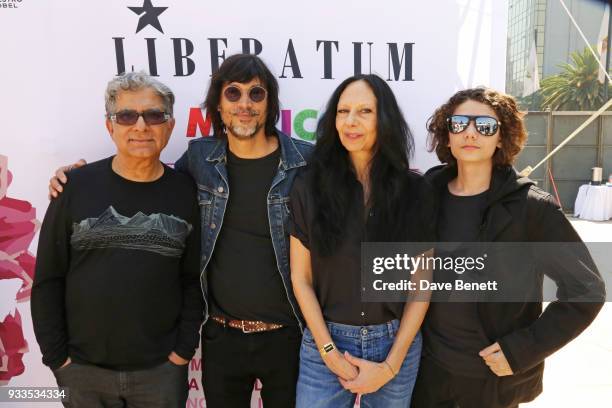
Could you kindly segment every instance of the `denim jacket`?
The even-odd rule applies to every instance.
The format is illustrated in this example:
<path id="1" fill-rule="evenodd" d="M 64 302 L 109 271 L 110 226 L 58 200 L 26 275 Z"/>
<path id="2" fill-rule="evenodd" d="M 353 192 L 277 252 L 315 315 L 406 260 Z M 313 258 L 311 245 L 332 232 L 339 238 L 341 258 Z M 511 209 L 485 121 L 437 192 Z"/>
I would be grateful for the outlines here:
<path id="1" fill-rule="evenodd" d="M 222 225 L 230 191 L 226 167 L 227 159 L 227 142 L 226 138 L 204 137 L 190 141 L 188 149 L 174 165 L 177 170 L 191 175 L 197 185 L 201 219 L 201 245 L 200 278 L 204 301 L 204 323 L 209 319 L 208 307 L 207 268 Z M 314 146 L 309 143 L 294 139 L 277 130 L 281 154 L 280 162 L 267 197 L 268 216 L 273 247 L 278 268 L 291 308 L 301 330 L 303 329 L 302 317 L 291 285 L 289 261 L 289 237 L 288 233 L 289 211 L 289 193 L 298 170 L 306 165 Z"/>

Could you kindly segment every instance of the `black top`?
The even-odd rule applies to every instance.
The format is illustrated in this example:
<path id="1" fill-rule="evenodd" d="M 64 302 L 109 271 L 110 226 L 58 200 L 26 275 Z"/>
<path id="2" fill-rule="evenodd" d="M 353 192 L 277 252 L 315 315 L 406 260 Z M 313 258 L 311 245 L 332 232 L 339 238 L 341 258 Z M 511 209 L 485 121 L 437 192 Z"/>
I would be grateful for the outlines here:
<path id="1" fill-rule="evenodd" d="M 229 197 L 222 225 L 208 269 L 208 279 L 211 303 L 211 315 L 243 320 L 255 320 L 288 325 L 297 325 L 289 304 L 277 265 L 271 237 L 267 200 L 270 189 L 280 161 L 280 148 L 267 156 L 256 159 L 243 159 L 236 156 L 228 150 L 227 161 L 227 169 L 229 180 Z"/>
<path id="2" fill-rule="evenodd" d="M 298 175 L 294 183 L 290 197 L 292 221 L 290 227 L 290 234 L 298 239 L 310 250 L 313 286 L 325 320 L 338 323 L 360 326 L 380 324 L 402 317 L 405 302 L 362 302 L 361 297 L 363 289 L 361 282 L 361 242 L 367 242 L 379 221 L 375 207 L 366 212 L 363 200 L 363 191 L 356 179 L 355 196 L 351 206 L 347 209 L 348 217 L 345 236 L 332 256 L 322 256 L 315 245 L 310 245 L 315 214 L 313 193 L 309 180 L 311 172 L 307 171 Z M 411 172 L 407 176 L 406 181 L 410 187 L 405 189 L 405 196 L 402 201 L 406 203 L 404 217 L 406 224 L 405 242 L 434 242 L 433 218 L 432 191 L 421 176 Z"/>
<path id="3" fill-rule="evenodd" d="M 203 317 L 203 305 L 199 277 L 199 214 L 195 187 L 191 179 L 165 166 L 162 177 L 153 182 L 135 182 L 122 178 L 111 169 L 112 156 L 70 172 L 64 193 L 50 203 L 43 222 L 38 246 L 36 270 L 31 302 L 34 330 L 42 352 L 44 364 L 56 369 L 70 356 L 73 361 L 120 370 L 133 370 L 149 368 L 164 362 L 172 350 L 187 360 L 192 357 L 199 341 L 199 330 Z"/>
<path id="4" fill-rule="evenodd" d="M 485 378 L 491 375 L 490 369 L 486 365 L 478 352 L 491 344 L 484 332 L 479 318 L 476 303 L 458 302 L 432 302 L 429 307 L 428 314 L 423 327 L 425 334 L 425 352 L 448 370 L 456 374 L 470 377 Z M 438 236 L 440 241 L 449 242 L 466 242 L 477 241 L 482 217 L 482 212 L 486 205 L 487 191 L 473 196 L 455 196 L 446 189 L 441 198 L 438 225 Z M 436 281 L 457 278 L 453 272 L 446 276 L 435 275 Z"/>
<path id="5" fill-rule="evenodd" d="M 601 295 L 601 299 L 593 302 L 577 302 L 553 301 L 542 311 L 542 302 L 481 302 L 477 304 L 478 316 L 484 331 L 491 343 L 498 342 L 514 374 L 495 381 L 508 390 L 506 404 L 510 405 L 533 400 L 542 390 L 542 379 L 545 359 L 580 334 L 593 320 L 605 302 L 605 285 L 592 259 L 570 253 L 560 252 L 554 264 L 528 275 L 524 287 L 534 287 L 542 284 L 542 272 L 558 280 L 565 276 L 593 283 L 590 290 Z M 483 242 L 548 242 L 581 243 L 580 238 L 552 195 L 539 189 L 529 178 L 519 176 L 511 166 L 497 167 L 493 169 L 485 216 L 480 235 Z M 448 182 L 457 177 L 457 167 L 452 165 L 441 165 L 428 170 L 426 177 L 441 195 L 447 188 Z M 585 293 L 573 292 L 564 295 L 579 298 Z"/>

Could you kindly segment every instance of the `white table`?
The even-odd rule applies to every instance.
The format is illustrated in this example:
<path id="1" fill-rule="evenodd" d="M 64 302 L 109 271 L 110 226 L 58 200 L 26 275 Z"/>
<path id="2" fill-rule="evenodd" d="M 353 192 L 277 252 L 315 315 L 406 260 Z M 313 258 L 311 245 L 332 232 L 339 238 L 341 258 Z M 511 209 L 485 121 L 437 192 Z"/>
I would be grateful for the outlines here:
<path id="1" fill-rule="evenodd" d="M 575 202 L 574 211 L 574 216 L 584 219 L 596 221 L 604 221 L 612 218 L 612 186 L 608 186 L 604 185 L 584 185 L 580 186 Z"/>

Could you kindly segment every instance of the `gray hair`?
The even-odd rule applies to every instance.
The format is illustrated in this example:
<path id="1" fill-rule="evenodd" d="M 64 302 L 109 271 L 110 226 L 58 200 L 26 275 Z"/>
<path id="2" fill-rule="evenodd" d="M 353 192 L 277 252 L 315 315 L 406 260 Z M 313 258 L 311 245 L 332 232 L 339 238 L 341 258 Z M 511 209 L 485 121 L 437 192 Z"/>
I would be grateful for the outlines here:
<path id="1" fill-rule="evenodd" d="M 172 115 L 173 113 L 173 107 L 175 100 L 175 96 L 171 89 L 142 70 L 141 72 L 132 72 L 124 73 L 109 81 L 105 93 L 105 107 L 107 115 L 115 114 L 115 106 L 118 95 L 123 91 L 137 91 L 146 88 L 151 88 L 162 98 L 164 106 L 164 111 Z"/>

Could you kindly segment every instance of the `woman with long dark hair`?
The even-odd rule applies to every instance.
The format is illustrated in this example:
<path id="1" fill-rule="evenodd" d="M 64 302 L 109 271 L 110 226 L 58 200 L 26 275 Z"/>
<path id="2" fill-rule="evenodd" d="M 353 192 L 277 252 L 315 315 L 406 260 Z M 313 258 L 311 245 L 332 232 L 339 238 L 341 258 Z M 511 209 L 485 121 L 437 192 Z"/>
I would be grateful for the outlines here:
<path id="1" fill-rule="evenodd" d="M 499 282 L 500 286 L 515 285 L 523 294 L 538 291 L 532 299 L 508 301 L 504 298 L 485 302 L 445 303 L 432 301 L 423 328 L 424 344 L 421 365 L 412 403 L 413 408 L 443 408 L 459 406 L 473 408 L 508 408 L 533 399 L 541 392 L 544 359 L 570 341 L 587 327 L 601 308 L 605 292 L 601 278 L 581 240 L 551 195 L 538 188 L 531 180 L 516 173 L 512 165 L 528 137 L 522 115 L 513 97 L 489 88 L 474 88 L 459 91 L 435 111 L 428 124 L 430 147 L 444 164 L 430 169 L 425 176 L 434 188 L 439 201 L 437 223 L 437 240 L 449 242 L 501 242 L 524 243 L 520 256 L 521 268 L 511 267 L 519 264 L 510 244 L 504 250 L 506 263 L 498 261 L 489 268 L 498 277 L 505 268 L 512 271 L 507 280 Z M 558 294 L 560 300 L 553 301 L 542 314 L 542 280 L 544 274 L 549 275 L 562 289 Z M 565 249 L 549 254 L 534 242 L 554 242 Z M 586 300 L 568 302 L 581 297 Z"/>
<path id="2" fill-rule="evenodd" d="M 376 75 L 358 75 L 344 80 L 333 93 L 317 127 L 317 142 L 308 170 L 296 178 L 291 196 L 292 224 L 290 247 L 292 280 L 294 291 L 308 326 L 304 333 L 300 356 L 300 371 L 297 389 L 297 407 L 352 407 L 359 393 L 362 407 L 406 407 L 409 403 L 418 368 L 421 346 L 420 326 L 428 306 L 427 302 L 385 302 L 367 303 L 361 301 L 362 287 L 360 269 L 361 243 L 371 241 L 432 241 L 431 216 L 425 215 L 432 206 L 426 200 L 431 195 L 423 178 L 409 169 L 409 157 L 413 149 L 413 139 L 389 85 Z"/>

